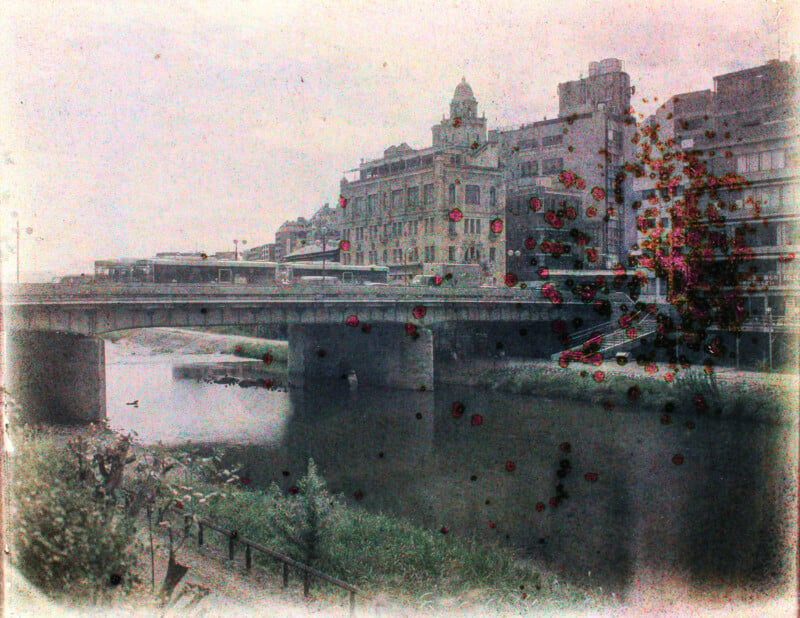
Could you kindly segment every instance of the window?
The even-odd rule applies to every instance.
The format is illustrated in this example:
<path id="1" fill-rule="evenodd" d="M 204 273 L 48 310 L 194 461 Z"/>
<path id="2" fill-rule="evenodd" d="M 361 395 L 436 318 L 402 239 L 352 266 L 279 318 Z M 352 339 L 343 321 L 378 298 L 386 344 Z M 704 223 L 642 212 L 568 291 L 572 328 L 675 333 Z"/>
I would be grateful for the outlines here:
<path id="1" fill-rule="evenodd" d="M 448 251 L 448 261 L 451 262 L 455 262 L 455 254 L 456 248 L 453 246 L 449 246 Z"/>
<path id="2" fill-rule="evenodd" d="M 367 200 L 367 213 L 370 217 L 374 215 L 377 203 L 377 194 L 369 194 Z"/>
<path id="3" fill-rule="evenodd" d="M 542 173 L 546 175 L 559 174 L 563 169 L 563 158 L 554 158 L 552 159 L 547 159 L 542 162 Z"/>
<path id="4" fill-rule="evenodd" d="M 526 139 L 528 140 L 523 140 L 519 142 L 518 146 L 519 150 L 529 150 L 537 147 L 539 142 L 535 139 Z"/>
<path id="5" fill-rule="evenodd" d="M 423 188 L 423 193 L 424 205 L 431 205 L 434 201 L 434 184 L 425 184 Z"/>
<path id="6" fill-rule="evenodd" d="M 538 161 L 528 161 L 522 163 L 520 167 L 520 177 L 530 177 L 538 175 Z"/>
<path id="7" fill-rule="evenodd" d="M 391 207 L 393 210 L 398 208 L 401 206 L 402 198 L 402 190 L 398 189 L 391 192 Z"/>
<path id="8" fill-rule="evenodd" d="M 456 195 L 455 184 L 451 183 L 448 188 L 448 195 L 449 203 L 451 204 L 455 204 L 456 200 Z"/>
<path id="9" fill-rule="evenodd" d="M 418 206 L 419 187 L 409 187 L 407 190 L 407 201 L 409 206 Z"/>
<path id="10" fill-rule="evenodd" d="M 556 134 L 558 135 L 546 136 L 542 138 L 542 146 L 545 147 L 561 144 L 563 140 L 563 134 Z"/>
<path id="11" fill-rule="evenodd" d="M 383 250 L 382 255 L 382 263 L 385 264 L 388 262 L 388 254 L 387 250 Z"/>
<path id="12" fill-rule="evenodd" d="M 471 205 L 480 205 L 480 187 L 477 185 L 466 185 L 465 190 L 465 203 Z"/>
<path id="13" fill-rule="evenodd" d="M 494 207 L 495 205 L 496 207 L 496 202 L 497 194 L 496 189 L 493 185 L 490 189 L 490 206 Z"/>
<path id="14" fill-rule="evenodd" d="M 489 259 L 492 263 L 496 261 L 496 248 L 494 247 L 490 247 L 489 252 Z"/>

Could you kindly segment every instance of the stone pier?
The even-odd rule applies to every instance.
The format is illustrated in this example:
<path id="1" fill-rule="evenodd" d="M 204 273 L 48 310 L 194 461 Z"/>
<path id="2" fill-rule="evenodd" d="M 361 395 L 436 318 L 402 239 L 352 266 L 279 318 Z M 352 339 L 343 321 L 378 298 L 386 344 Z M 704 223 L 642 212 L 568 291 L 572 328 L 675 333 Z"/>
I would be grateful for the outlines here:
<path id="1" fill-rule="evenodd" d="M 350 371 L 355 371 L 359 385 L 384 386 L 401 389 L 420 390 L 433 390 L 433 335 L 429 329 L 419 327 L 414 335 L 409 334 L 403 324 L 379 323 L 352 327 L 340 324 L 334 325 L 290 325 L 288 332 L 289 353 L 288 362 L 289 381 L 292 385 L 301 386 L 311 380 L 345 378 Z"/>
<path id="2" fill-rule="evenodd" d="M 104 420 L 106 416 L 105 361 L 103 340 L 74 334 L 39 331 L 13 331 L 8 333 L 7 346 L 7 374 L 4 378 L 4 384 L 21 406 L 27 421 L 46 421 L 59 423 L 92 422 Z"/>

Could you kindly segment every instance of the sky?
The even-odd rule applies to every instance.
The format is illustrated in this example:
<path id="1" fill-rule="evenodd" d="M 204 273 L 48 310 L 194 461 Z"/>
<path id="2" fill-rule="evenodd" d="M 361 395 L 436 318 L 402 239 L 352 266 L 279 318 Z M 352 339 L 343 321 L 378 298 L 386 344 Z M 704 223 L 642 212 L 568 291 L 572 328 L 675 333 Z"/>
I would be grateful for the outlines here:
<path id="1" fill-rule="evenodd" d="M 634 107 L 647 114 L 672 94 L 713 87 L 712 76 L 760 64 L 800 52 L 798 9 L 781 0 L 572 1 L 547 3 L 446 1 L 436 2 L 196 2 L 158 1 L 48 2 L 7 0 L 0 9 L 0 118 L 6 119 L 0 132 L 0 245 L 4 281 L 15 280 L 17 221 L 20 228 L 19 258 L 23 281 L 38 273 L 65 274 L 90 273 L 95 259 L 151 256 L 160 251 L 232 251 L 234 238 L 253 246 L 270 242 L 282 221 L 310 215 L 327 201 L 335 204 L 343 172 L 403 141 L 416 148 L 430 146 L 430 127 L 441 119 L 462 76 L 470 83 L 491 128 L 557 116 L 557 84 L 587 75 L 588 62 L 616 56 L 636 88 Z"/>

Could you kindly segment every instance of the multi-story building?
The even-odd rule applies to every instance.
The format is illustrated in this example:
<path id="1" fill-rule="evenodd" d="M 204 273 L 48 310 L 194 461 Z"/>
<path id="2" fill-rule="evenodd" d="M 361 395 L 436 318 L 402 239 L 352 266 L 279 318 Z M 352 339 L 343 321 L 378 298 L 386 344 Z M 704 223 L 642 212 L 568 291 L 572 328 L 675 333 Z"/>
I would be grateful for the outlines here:
<path id="1" fill-rule="evenodd" d="M 278 260 L 292 253 L 297 249 L 307 243 L 311 232 L 311 225 L 309 221 L 303 217 L 297 218 L 299 219 L 286 221 L 279 227 L 275 234 L 276 256 Z"/>
<path id="2" fill-rule="evenodd" d="M 630 80 L 618 59 L 608 59 L 590 64 L 588 77 L 559 84 L 559 117 L 491 131 L 488 138 L 499 143 L 501 165 L 506 179 L 508 220 L 507 245 L 508 270 L 522 280 L 534 278 L 539 268 L 578 269 L 609 268 L 624 261 L 622 237 L 625 224 L 624 199 L 627 184 L 622 173 L 623 165 L 630 155 L 633 121 L 630 115 Z"/>
<path id="3" fill-rule="evenodd" d="M 388 265 L 394 280 L 407 281 L 416 276 L 438 270 L 445 275 L 450 264 L 479 264 L 486 277 L 500 280 L 505 274 L 504 236 L 505 190 L 496 145 L 487 141 L 485 118 L 478 117 L 477 102 L 469 85 L 463 79 L 456 89 L 450 105 L 450 115 L 432 128 L 432 147 L 414 150 L 405 143 L 387 148 L 381 158 L 363 162 L 342 179 L 340 186 L 341 202 L 339 224 L 342 234 L 341 260 L 343 264 Z"/>
<path id="4" fill-rule="evenodd" d="M 278 247 L 276 243 L 267 243 L 253 247 L 244 252 L 244 259 L 250 261 L 266 261 L 273 262 L 278 261 L 277 253 Z"/>
<path id="5" fill-rule="evenodd" d="M 800 289 L 795 256 L 800 256 L 800 238 L 798 234 L 800 185 L 798 179 L 797 68 L 794 62 L 772 61 L 760 66 L 714 77 L 714 89 L 681 94 L 671 98 L 644 125 L 643 131 L 653 149 L 655 165 L 662 166 L 664 152 L 682 152 L 696 161 L 690 174 L 678 167 L 669 177 L 653 173 L 653 163 L 640 169 L 641 176 L 635 179 L 631 196 L 638 223 L 627 237 L 635 255 L 651 256 L 657 248 L 649 241 L 654 238 L 685 238 L 691 243 L 692 226 L 701 228 L 699 238 L 710 239 L 709 261 L 703 273 L 693 273 L 701 285 L 711 286 L 709 293 L 723 293 L 729 289 L 742 299 L 751 330 L 771 330 L 785 324 L 800 311 Z M 699 216 L 681 230 L 676 223 L 676 200 L 683 204 L 696 204 Z M 720 263 L 735 264 L 726 269 Z M 684 246 L 683 254 L 692 252 Z"/>

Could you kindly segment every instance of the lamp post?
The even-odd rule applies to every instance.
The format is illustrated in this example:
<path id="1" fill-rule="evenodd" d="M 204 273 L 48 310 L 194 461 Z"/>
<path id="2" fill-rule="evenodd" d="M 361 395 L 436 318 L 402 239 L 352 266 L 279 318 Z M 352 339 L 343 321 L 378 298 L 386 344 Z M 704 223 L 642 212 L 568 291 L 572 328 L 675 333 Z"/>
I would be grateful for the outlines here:
<path id="1" fill-rule="evenodd" d="M 765 311 L 767 324 L 768 336 L 768 343 L 769 365 L 770 373 L 773 369 L 773 334 L 772 313 L 772 309 L 768 306 Z"/>
<path id="2" fill-rule="evenodd" d="M 247 243 L 248 242 L 246 240 L 242 240 L 234 239 L 233 241 L 235 248 L 235 252 L 234 261 L 238 261 L 238 244 L 241 243 L 244 247 Z"/>

